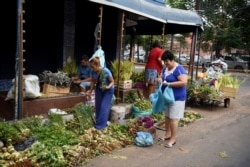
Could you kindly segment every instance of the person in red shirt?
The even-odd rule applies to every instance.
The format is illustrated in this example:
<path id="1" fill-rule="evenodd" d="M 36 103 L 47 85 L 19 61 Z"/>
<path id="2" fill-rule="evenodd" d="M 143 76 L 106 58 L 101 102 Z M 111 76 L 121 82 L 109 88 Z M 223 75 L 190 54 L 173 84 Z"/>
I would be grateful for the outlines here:
<path id="1" fill-rule="evenodd" d="M 145 67 L 145 82 L 147 86 L 148 90 L 148 95 L 149 95 L 154 92 L 154 87 L 157 83 L 157 79 L 162 71 L 163 65 L 161 58 L 163 51 L 161 48 L 160 44 L 158 40 L 157 40 L 153 43 L 152 48 L 149 53 L 148 60 Z"/>

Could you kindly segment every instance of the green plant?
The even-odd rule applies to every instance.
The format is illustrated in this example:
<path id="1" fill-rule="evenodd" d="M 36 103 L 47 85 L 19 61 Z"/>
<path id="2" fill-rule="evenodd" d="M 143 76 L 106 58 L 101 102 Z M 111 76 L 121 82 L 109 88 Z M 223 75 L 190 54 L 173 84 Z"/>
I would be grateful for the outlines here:
<path id="1" fill-rule="evenodd" d="M 19 133 L 17 129 L 11 124 L 7 122 L 3 121 L 5 122 L 0 122 L 0 139 L 4 142 L 13 141 L 17 139 L 19 135 Z"/>
<path id="2" fill-rule="evenodd" d="M 131 103 L 135 102 L 136 99 L 139 99 L 138 93 L 136 92 L 129 92 L 129 93 L 125 95 L 125 102 L 127 103 Z"/>
<path id="3" fill-rule="evenodd" d="M 132 74 L 131 78 L 133 82 L 133 83 L 142 82 L 144 81 L 145 75 L 145 70 L 140 71 L 142 72 L 137 72 L 133 71 Z"/>
<path id="4" fill-rule="evenodd" d="M 118 79 L 118 75 L 121 81 L 128 80 L 130 79 L 134 70 L 134 62 L 126 60 L 122 61 L 120 61 L 120 69 L 119 66 L 119 61 L 117 60 L 115 60 L 111 62 L 111 66 L 110 69 L 113 75 L 114 79 Z"/>
<path id="5" fill-rule="evenodd" d="M 49 84 L 55 86 L 65 87 L 69 87 L 71 83 L 71 79 L 68 75 L 68 74 L 62 71 L 59 71 L 55 73 L 53 73 L 50 71 L 45 70 L 42 74 L 39 75 L 39 80 L 44 83 L 47 84 Z"/>
<path id="6" fill-rule="evenodd" d="M 150 101 L 146 99 L 136 99 L 134 103 L 134 106 L 138 107 L 141 111 L 145 111 L 151 109 L 152 109 L 152 105 Z"/>
<path id="7" fill-rule="evenodd" d="M 66 63 L 63 67 L 62 71 L 65 73 L 67 73 L 69 77 L 73 77 L 73 76 L 77 75 L 78 67 L 76 63 L 76 60 L 72 60 L 71 62 Z"/>

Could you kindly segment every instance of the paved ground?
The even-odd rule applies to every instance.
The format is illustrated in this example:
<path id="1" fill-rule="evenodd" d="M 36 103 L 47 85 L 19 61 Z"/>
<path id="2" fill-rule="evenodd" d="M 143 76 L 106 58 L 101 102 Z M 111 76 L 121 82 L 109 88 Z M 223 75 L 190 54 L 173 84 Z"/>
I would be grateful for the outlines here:
<path id="1" fill-rule="evenodd" d="M 155 141 L 154 145 L 150 147 L 144 148 L 134 146 L 130 146 L 126 148 L 114 151 L 110 154 L 101 156 L 94 159 L 84 166 L 89 167 L 139 167 L 143 166 L 148 167 L 225 167 L 246 167 L 250 166 L 250 151 L 249 147 L 250 143 L 250 94 L 250 75 L 244 74 L 236 74 L 241 80 L 246 80 L 240 87 L 237 97 L 235 99 L 231 99 L 231 104 L 229 108 L 224 108 L 222 104 L 217 107 L 209 108 L 211 107 L 199 106 L 189 108 L 189 110 L 196 111 L 202 114 L 204 118 L 179 129 L 177 140 L 177 144 L 171 149 L 164 147 L 165 142 L 161 142 Z M 164 132 L 160 130 L 157 130 L 157 135 L 161 136 Z"/>

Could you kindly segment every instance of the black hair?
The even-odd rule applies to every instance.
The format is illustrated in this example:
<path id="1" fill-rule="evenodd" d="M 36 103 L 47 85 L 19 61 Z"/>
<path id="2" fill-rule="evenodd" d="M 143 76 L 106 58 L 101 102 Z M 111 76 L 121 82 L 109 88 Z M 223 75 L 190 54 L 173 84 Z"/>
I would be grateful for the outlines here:
<path id="1" fill-rule="evenodd" d="M 158 47 L 160 47 L 160 42 L 157 40 L 155 41 L 154 42 L 152 45 L 153 48 Z"/>
<path id="2" fill-rule="evenodd" d="M 82 54 L 81 60 L 83 60 L 88 61 L 89 59 L 89 57 L 88 56 L 84 54 L 83 56 Z"/>
<path id="3" fill-rule="evenodd" d="M 161 58 L 163 61 L 168 60 L 172 61 L 173 59 L 174 61 L 174 55 L 171 51 L 167 50 L 165 51 L 164 51 L 161 57 Z"/>

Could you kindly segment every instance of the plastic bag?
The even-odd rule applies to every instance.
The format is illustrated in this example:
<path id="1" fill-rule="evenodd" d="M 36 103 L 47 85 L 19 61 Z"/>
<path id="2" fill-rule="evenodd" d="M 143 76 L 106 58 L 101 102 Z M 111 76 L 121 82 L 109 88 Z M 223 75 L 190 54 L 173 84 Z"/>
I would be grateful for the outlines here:
<path id="1" fill-rule="evenodd" d="M 25 90 L 23 94 L 23 98 L 28 99 L 30 98 L 31 99 L 37 98 L 41 96 L 39 83 L 39 79 L 38 76 L 34 75 L 25 75 L 23 76 L 24 80 L 24 86 Z M 13 84 L 11 88 L 8 92 L 7 97 L 4 99 L 7 100 L 15 99 L 15 87 L 14 82 L 15 84 L 15 79 L 13 79 L 12 82 Z"/>
<path id="2" fill-rule="evenodd" d="M 158 89 L 155 90 L 155 92 L 150 94 L 149 97 L 152 103 L 153 109 L 153 113 L 158 113 L 163 111 L 166 110 L 167 106 L 166 105 L 166 101 L 164 97 L 163 96 L 161 88 L 162 87 L 162 83 L 161 82 L 158 86 Z"/>
<path id="3" fill-rule="evenodd" d="M 175 98 L 173 92 L 172 87 L 168 86 L 166 86 L 163 93 L 163 97 L 165 98 L 167 104 L 168 103 L 169 104 L 173 104 L 175 102 Z"/>
<path id="4" fill-rule="evenodd" d="M 102 67 L 106 67 L 105 56 L 104 51 L 103 51 L 101 46 L 99 44 L 98 48 L 89 60 L 89 61 L 93 59 L 95 57 L 99 57 L 100 61 L 101 68 Z"/>
<path id="5" fill-rule="evenodd" d="M 141 131 L 137 132 L 136 131 L 136 136 L 134 140 L 135 145 L 142 147 L 145 147 L 153 145 L 153 138 L 151 134 L 152 133 Z"/>
<path id="6" fill-rule="evenodd" d="M 152 115 L 152 109 L 146 110 L 140 110 L 137 106 L 133 105 L 132 107 L 133 111 L 133 117 L 137 118 L 138 117 L 148 116 Z"/>

